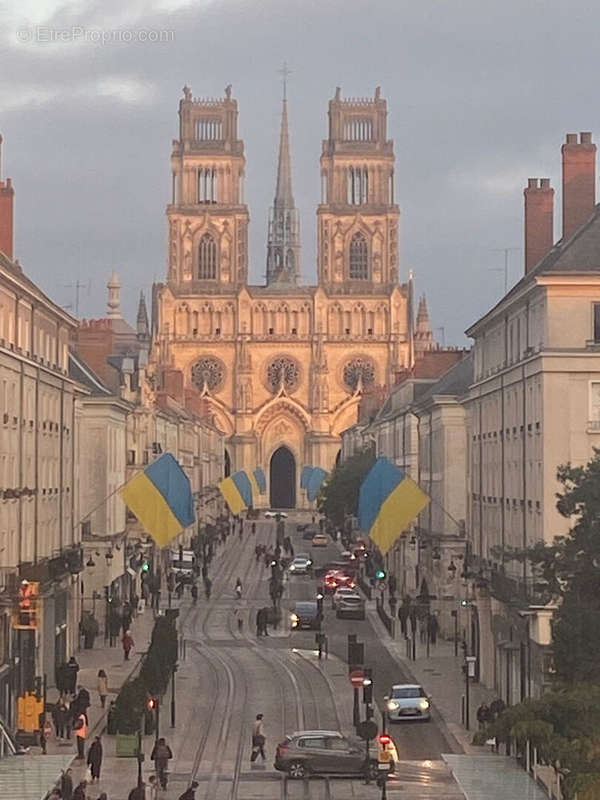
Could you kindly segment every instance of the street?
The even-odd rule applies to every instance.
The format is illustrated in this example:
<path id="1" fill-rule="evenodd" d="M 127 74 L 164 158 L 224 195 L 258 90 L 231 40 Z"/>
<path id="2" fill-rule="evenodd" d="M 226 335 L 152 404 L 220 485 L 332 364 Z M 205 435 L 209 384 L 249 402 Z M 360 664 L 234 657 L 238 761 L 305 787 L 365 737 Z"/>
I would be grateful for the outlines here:
<path id="1" fill-rule="evenodd" d="M 253 536 L 247 523 L 242 541 L 231 536 L 212 576 L 213 590 L 210 602 L 200 601 L 196 607 L 190 606 L 187 595 L 182 604 L 180 628 L 186 641 L 186 656 L 177 675 L 177 729 L 169 729 L 166 697 L 160 732 L 170 742 L 174 752 L 167 798 L 177 798 L 192 778 L 199 782 L 198 800 L 269 798 L 308 800 L 380 797 L 381 790 L 361 779 L 310 779 L 294 782 L 273 769 L 274 749 L 286 734 L 305 729 L 340 730 L 351 735 L 352 695 L 344 663 L 347 632 L 356 632 L 365 645 L 366 662 L 374 668 L 375 695 L 380 708 L 387 685 L 404 679 L 386 649 L 379 643 L 370 622 L 337 620 L 327 606 L 324 629 L 329 636 L 331 657 L 325 669 L 314 657 L 314 632 L 287 632 L 287 614 L 280 629 L 257 641 L 253 622 L 258 608 L 267 604 L 269 570 L 255 562 L 254 548 L 257 543 L 274 544 L 275 523 L 261 520 Z M 392 732 L 401 761 L 395 779 L 388 782 L 389 793 L 402 789 L 402 798 L 432 797 L 463 798 L 441 757 L 441 752 L 461 752 L 447 741 L 435 718 L 430 722 L 395 726 Z M 250 764 L 250 729 L 257 713 L 264 713 L 267 761 Z M 282 604 L 287 608 L 296 600 L 314 598 L 317 582 L 307 575 L 290 578 Z M 335 558 L 335 545 L 313 551 L 316 564 Z M 291 535 L 296 552 L 308 549 L 295 532 L 295 524 L 288 522 L 285 533 Z M 235 601 L 235 578 L 240 577 L 244 588 L 242 601 Z M 244 620 L 241 631 L 238 627 L 238 618 Z"/>

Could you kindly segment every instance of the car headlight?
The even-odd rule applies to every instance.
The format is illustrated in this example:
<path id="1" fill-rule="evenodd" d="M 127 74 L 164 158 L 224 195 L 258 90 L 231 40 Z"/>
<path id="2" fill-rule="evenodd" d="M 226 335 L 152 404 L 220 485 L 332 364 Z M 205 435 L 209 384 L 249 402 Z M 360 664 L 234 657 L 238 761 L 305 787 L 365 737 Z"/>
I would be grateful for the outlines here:
<path id="1" fill-rule="evenodd" d="M 293 571 L 295 570 L 295 566 L 293 565 L 291 565 L 289 569 L 291 570 L 289 571 Z"/>
<path id="2" fill-rule="evenodd" d="M 422 698 L 421 700 L 420 698 L 418 705 L 419 709 L 424 711 L 425 710 L 429 709 L 430 704 L 428 700 L 424 698 Z"/>
<path id="3" fill-rule="evenodd" d="M 290 620 L 292 628 L 297 626 L 299 621 L 299 617 L 294 613 L 293 612 L 290 616 Z"/>
<path id="4" fill-rule="evenodd" d="M 307 565 L 312 565 L 313 561 L 312 563 L 312 560 L 308 560 L 307 563 Z"/>
<path id="5" fill-rule="evenodd" d="M 393 700 L 389 700 L 387 704 L 387 707 L 389 711 L 394 711 L 399 709 L 400 705 L 399 703 Z"/>

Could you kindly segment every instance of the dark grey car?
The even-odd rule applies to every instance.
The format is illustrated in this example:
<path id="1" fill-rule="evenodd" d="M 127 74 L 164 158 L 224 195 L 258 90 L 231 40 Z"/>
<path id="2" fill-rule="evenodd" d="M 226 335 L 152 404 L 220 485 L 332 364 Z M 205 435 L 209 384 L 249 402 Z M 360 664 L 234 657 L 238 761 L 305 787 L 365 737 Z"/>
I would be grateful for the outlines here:
<path id="1" fill-rule="evenodd" d="M 313 730 L 297 732 L 287 736 L 277 747 L 274 765 L 276 769 L 287 773 L 289 777 L 299 779 L 311 774 L 365 775 L 365 745 L 358 739 L 351 739 L 336 731 Z M 378 777 L 377 752 L 371 749 L 369 761 L 369 775 L 373 778 Z"/>

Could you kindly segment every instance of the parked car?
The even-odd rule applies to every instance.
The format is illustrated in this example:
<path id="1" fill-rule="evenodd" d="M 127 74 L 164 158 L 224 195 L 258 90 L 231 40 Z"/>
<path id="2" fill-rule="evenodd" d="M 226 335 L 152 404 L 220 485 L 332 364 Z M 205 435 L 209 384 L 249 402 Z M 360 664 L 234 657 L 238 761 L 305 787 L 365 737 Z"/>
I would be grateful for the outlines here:
<path id="1" fill-rule="evenodd" d="M 290 625 L 292 630 L 306 629 L 321 630 L 322 615 L 319 609 L 316 601 L 300 601 L 295 603 L 294 608 L 290 615 Z"/>
<path id="2" fill-rule="evenodd" d="M 365 746 L 360 740 L 343 736 L 340 732 L 319 730 L 296 732 L 288 736 L 277 746 L 274 765 L 276 769 L 287 773 L 290 778 L 299 779 L 311 774 L 333 774 L 346 775 L 365 774 Z M 378 774 L 377 753 L 375 748 L 371 746 L 368 768 L 370 778 L 375 779 Z"/>
<path id="3" fill-rule="evenodd" d="M 307 555 L 296 555 L 289 565 L 288 569 L 291 574 L 298 575 L 304 575 L 309 574 L 312 570 L 312 561 Z"/>
<path id="4" fill-rule="evenodd" d="M 366 619 L 365 603 L 363 599 L 359 594 L 352 590 L 341 588 L 334 596 L 334 600 L 337 618 L 354 618 L 362 620 Z"/>
<path id="5" fill-rule="evenodd" d="M 420 719 L 425 721 L 430 719 L 430 700 L 422 686 L 415 684 L 401 684 L 392 686 L 388 695 L 385 696 L 387 712 L 387 715 L 390 722 L 397 722 L 406 719 Z"/>
<path id="6" fill-rule="evenodd" d="M 326 547 L 328 544 L 328 538 L 325 534 L 317 533 L 312 536 L 312 545 L 316 547 Z"/>

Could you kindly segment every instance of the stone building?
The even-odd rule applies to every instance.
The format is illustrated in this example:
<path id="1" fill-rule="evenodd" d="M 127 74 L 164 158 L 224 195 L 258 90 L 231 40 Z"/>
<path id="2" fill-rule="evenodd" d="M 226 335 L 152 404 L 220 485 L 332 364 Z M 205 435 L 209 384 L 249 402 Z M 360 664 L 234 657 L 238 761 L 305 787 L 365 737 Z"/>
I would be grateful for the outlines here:
<path id="1" fill-rule="evenodd" d="M 80 604 L 76 580 L 82 566 L 80 532 L 76 523 L 78 518 L 79 474 L 75 457 L 78 447 L 78 385 L 68 373 L 68 345 L 77 321 L 53 302 L 28 278 L 13 253 L 13 188 L 8 180 L 0 183 L 0 587 L 2 600 L 0 618 L 0 714 L 8 725 L 15 725 L 14 700 L 45 674 L 52 683 L 55 669 L 76 646 Z M 21 579 L 40 582 L 38 630 L 11 630 L 10 607 Z"/>
<path id="2" fill-rule="evenodd" d="M 469 444 L 469 478 L 468 531 L 476 565 L 481 573 L 478 596 L 473 608 L 474 621 L 471 645 L 480 662 L 482 680 L 498 689 L 507 704 L 541 692 L 548 681 L 551 663 L 550 608 L 540 577 L 532 574 L 529 563 L 509 559 L 510 550 L 525 548 L 540 540 L 548 542 L 568 529 L 569 523 L 556 511 L 557 467 L 561 464 L 585 465 L 600 442 L 600 207 L 594 204 L 596 148 L 589 133 L 569 134 L 562 148 L 563 168 L 562 196 L 563 236 L 555 245 L 553 241 L 553 191 L 547 179 L 530 179 L 525 190 L 525 275 L 498 303 L 466 331 L 474 340 L 474 380 L 466 401 Z"/>
<path id="3" fill-rule="evenodd" d="M 395 372 L 412 366 L 414 358 L 412 282 L 399 283 L 399 210 L 394 197 L 394 151 L 386 131 L 387 106 L 378 89 L 372 99 L 342 99 L 339 88 L 329 104 L 329 131 L 321 155 L 321 202 L 317 210 L 318 240 L 317 285 L 305 285 L 300 280 L 301 249 L 299 221 L 293 195 L 286 98 L 283 102 L 276 190 L 268 231 L 266 285 L 253 285 L 248 282 L 248 209 L 244 202 L 245 148 L 237 133 L 238 108 L 229 86 L 222 100 L 195 99 L 186 86 L 179 108 L 179 138 L 172 143 L 172 197 L 167 209 L 169 236 L 167 281 L 154 287 L 153 302 L 152 359 L 157 367 L 162 389 L 179 404 L 194 407 L 202 400 L 227 437 L 226 457 L 229 470 L 263 468 L 268 480 L 268 493 L 260 504 L 286 508 L 307 504 L 299 489 L 300 470 L 305 464 L 333 468 L 341 448 L 341 432 L 355 422 L 362 389 L 376 384 L 391 386 Z M 421 317 L 420 341 L 424 350 L 434 345 L 425 312 Z"/>

